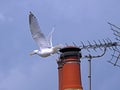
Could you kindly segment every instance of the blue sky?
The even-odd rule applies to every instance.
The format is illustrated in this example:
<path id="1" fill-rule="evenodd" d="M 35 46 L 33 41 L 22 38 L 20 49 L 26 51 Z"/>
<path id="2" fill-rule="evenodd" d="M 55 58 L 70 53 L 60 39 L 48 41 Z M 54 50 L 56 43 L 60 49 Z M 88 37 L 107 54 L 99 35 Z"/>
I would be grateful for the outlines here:
<path id="1" fill-rule="evenodd" d="M 86 42 L 87 40 L 91 41 L 101 39 L 108 38 L 108 37 L 114 41 L 115 40 L 109 25 L 107 23 L 108 21 L 120 27 L 120 10 L 119 12 L 120 4 L 119 6 L 120 0 L 33 0 L 1 0 L 0 3 L 0 90 L 54 90 L 58 90 L 58 76 L 56 60 L 59 55 L 55 55 L 44 59 L 36 55 L 31 57 L 30 58 L 29 54 L 32 50 L 38 48 L 31 36 L 29 29 L 28 19 L 29 11 L 32 11 L 38 19 L 41 28 L 43 32 L 47 35 L 51 30 L 54 25 L 55 27 L 55 31 L 53 34 L 53 44 L 60 44 L 58 43 L 64 44 L 66 43 L 70 45 L 74 42 L 79 46 L 81 41 Z M 105 62 L 111 58 L 111 51 L 107 51 L 106 55 L 104 57 L 96 59 L 92 59 L 92 90 L 120 90 L 120 86 L 119 85 L 120 81 L 119 77 L 120 73 L 120 68 L 114 67 L 110 64 Z M 82 81 L 83 89 L 88 90 L 88 77 L 87 79 L 88 71 L 88 64 L 87 59 L 82 59 L 81 65 Z"/>

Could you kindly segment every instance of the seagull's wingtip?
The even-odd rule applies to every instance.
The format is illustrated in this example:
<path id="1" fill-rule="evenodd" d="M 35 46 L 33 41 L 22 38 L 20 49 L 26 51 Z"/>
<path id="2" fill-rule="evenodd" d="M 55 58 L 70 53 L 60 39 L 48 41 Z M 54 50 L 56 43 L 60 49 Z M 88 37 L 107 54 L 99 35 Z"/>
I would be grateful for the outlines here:
<path id="1" fill-rule="evenodd" d="M 29 13 L 32 13 L 30 10 Z"/>
<path id="2" fill-rule="evenodd" d="M 33 16 L 33 14 L 30 10 L 29 12 L 29 16 Z"/>
<path id="3" fill-rule="evenodd" d="M 31 25 L 31 21 L 32 17 L 34 17 L 33 13 L 30 11 L 29 14 L 29 22 Z"/>

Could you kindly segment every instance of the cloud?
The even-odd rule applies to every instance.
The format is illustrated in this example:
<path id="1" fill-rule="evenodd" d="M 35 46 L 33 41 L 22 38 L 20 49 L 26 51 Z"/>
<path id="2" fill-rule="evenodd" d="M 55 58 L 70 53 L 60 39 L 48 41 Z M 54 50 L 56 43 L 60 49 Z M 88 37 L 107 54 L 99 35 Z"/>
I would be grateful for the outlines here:
<path id="1" fill-rule="evenodd" d="M 99 90 L 111 90 L 109 89 L 114 90 L 118 90 L 120 81 L 117 76 L 118 74 L 119 76 L 119 72 L 114 72 L 113 75 L 111 75 L 107 77 L 106 78 L 103 83 L 102 82 L 99 88 Z"/>
<path id="2" fill-rule="evenodd" d="M 51 61 L 52 58 L 50 57 L 48 62 L 40 60 L 41 61 L 34 60 L 36 61 L 29 60 L 31 61 L 26 61 L 26 63 L 22 63 L 18 65 L 14 66 L 14 68 L 10 68 L 7 72 L 7 73 L 2 72 L 4 71 L 0 71 L 0 90 L 39 90 L 46 89 L 44 90 L 51 88 L 49 87 L 53 87 L 53 89 L 51 90 L 56 90 L 57 86 L 58 85 L 54 83 L 57 83 L 57 77 L 54 76 L 55 75 L 57 76 L 57 70 L 55 69 L 55 62 Z M 46 87 L 44 86 L 47 82 L 48 86 Z M 48 65 L 49 63 L 51 65 Z M 17 60 L 19 61 L 18 58 Z M 44 66 L 46 66 L 47 64 L 47 67 Z M 51 69 L 53 69 L 54 67 L 54 70 Z M 54 72 L 55 70 L 56 72 Z M 52 80 L 52 84 L 51 82 Z M 53 74 L 54 73 L 56 74 Z"/>
<path id="3" fill-rule="evenodd" d="M 4 15 L 6 14 L 0 13 L 0 22 L 4 23 L 7 22 L 12 22 L 13 20 L 13 18 L 9 16 Z"/>
<path id="4" fill-rule="evenodd" d="M 5 17 L 1 12 L 0 14 L 0 20 L 2 23 L 5 19 Z"/>

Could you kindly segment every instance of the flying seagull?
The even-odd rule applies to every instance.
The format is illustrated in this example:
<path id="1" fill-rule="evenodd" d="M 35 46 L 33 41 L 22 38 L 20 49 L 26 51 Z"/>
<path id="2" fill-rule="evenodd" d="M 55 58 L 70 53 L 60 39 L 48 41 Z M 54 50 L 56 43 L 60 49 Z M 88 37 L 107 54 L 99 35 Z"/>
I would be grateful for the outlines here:
<path id="1" fill-rule="evenodd" d="M 46 39 L 45 35 L 41 32 L 41 30 L 38 23 L 37 19 L 32 12 L 30 12 L 29 17 L 29 24 L 31 33 L 33 38 L 39 47 L 39 50 L 34 50 L 29 54 L 32 55 L 36 54 L 42 57 L 47 57 L 58 52 L 59 49 L 63 47 L 61 45 L 57 45 L 53 47 L 52 44 L 52 34 L 54 30 L 54 27 Z"/>

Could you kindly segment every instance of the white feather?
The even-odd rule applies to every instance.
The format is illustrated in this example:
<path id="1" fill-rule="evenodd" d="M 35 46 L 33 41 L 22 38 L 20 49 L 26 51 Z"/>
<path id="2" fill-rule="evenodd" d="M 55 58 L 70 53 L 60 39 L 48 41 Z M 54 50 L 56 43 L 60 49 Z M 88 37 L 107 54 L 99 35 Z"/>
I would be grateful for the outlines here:
<path id="1" fill-rule="evenodd" d="M 58 45 L 54 47 L 52 45 L 52 34 L 54 30 L 54 27 L 48 36 L 48 37 L 47 39 L 43 33 L 42 33 L 39 25 L 37 19 L 33 14 L 31 11 L 29 15 L 29 20 L 30 30 L 33 38 L 37 44 L 39 46 L 40 50 L 33 50 L 33 51 L 30 55 L 38 54 L 39 56 L 44 57 L 50 56 L 52 54 L 56 53 L 58 50 L 59 49 L 63 46 L 59 45 Z"/>

